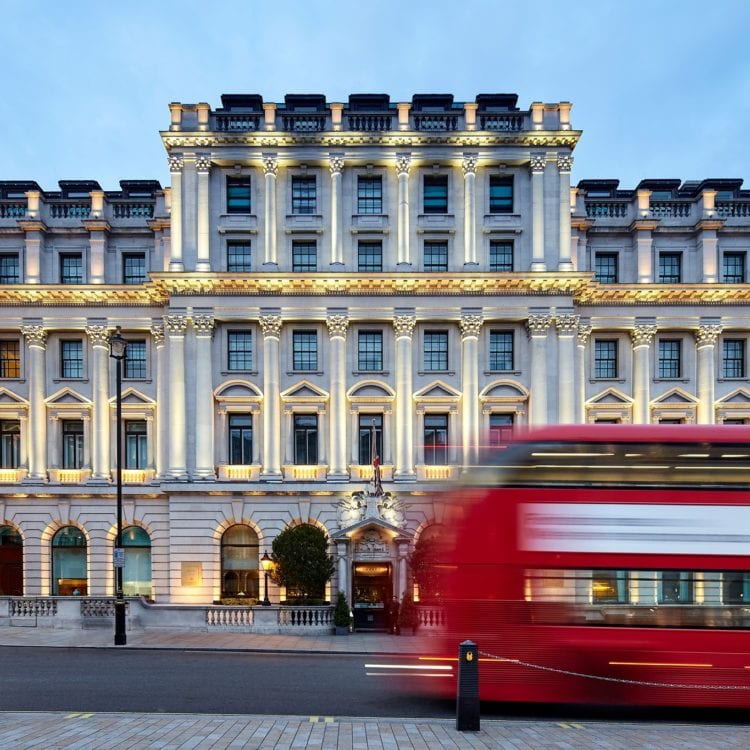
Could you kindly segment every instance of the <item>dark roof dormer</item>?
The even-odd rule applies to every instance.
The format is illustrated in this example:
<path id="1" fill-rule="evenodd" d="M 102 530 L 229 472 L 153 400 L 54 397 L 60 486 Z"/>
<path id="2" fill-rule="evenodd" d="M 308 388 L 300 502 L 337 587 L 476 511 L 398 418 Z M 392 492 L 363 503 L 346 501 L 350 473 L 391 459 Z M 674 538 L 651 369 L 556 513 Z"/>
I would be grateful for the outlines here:
<path id="1" fill-rule="evenodd" d="M 386 112 L 390 110 L 390 96 L 386 94 L 351 94 L 348 99 L 348 109 L 353 112 L 366 112 L 375 113 Z"/>
<path id="2" fill-rule="evenodd" d="M 636 190 L 649 190 L 658 195 L 657 200 L 663 197 L 667 199 L 675 195 L 681 184 L 681 180 L 677 179 L 644 179 L 636 186 Z"/>
<path id="3" fill-rule="evenodd" d="M 232 112 L 243 113 L 259 113 L 263 111 L 263 101 L 262 96 L 255 94 L 224 94 L 221 96 L 222 108 L 218 112 L 228 113 Z"/>
<path id="4" fill-rule="evenodd" d="M 93 191 L 98 191 L 102 190 L 100 184 L 94 180 L 59 180 L 58 183 L 63 198 L 76 198 L 89 197 L 89 193 Z"/>
<path id="5" fill-rule="evenodd" d="M 412 107 L 415 112 L 432 113 L 441 113 L 450 111 L 453 105 L 453 94 L 415 94 L 412 99 Z"/>
<path id="6" fill-rule="evenodd" d="M 0 181 L 0 198 L 5 199 L 25 199 L 25 193 L 28 191 L 37 191 L 42 192 L 41 188 L 36 181 L 26 181 L 11 180 L 7 181 Z"/>
<path id="7" fill-rule="evenodd" d="M 585 192 L 587 197 L 592 199 L 601 198 L 609 198 L 616 197 L 618 192 L 619 180 L 615 179 L 585 179 L 579 181 L 577 185 L 578 189 Z"/>
<path id="8" fill-rule="evenodd" d="M 162 187 L 159 181 L 155 180 L 120 180 L 119 182 L 123 196 L 136 198 L 154 197 L 157 191 L 161 191 Z"/>
<path id="9" fill-rule="evenodd" d="M 327 107 L 325 96 L 316 94 L 287 94 L 284 99 L 286 110 L 290 112 L 308 113 L 321 112 L 325 112 Z"/>
<path id="10" fill-rule="evenodd" d="M 480 94 L 475 97 L 479 112 L 514 112 L 519 111 L 517 105 L 518 94 Z"/>

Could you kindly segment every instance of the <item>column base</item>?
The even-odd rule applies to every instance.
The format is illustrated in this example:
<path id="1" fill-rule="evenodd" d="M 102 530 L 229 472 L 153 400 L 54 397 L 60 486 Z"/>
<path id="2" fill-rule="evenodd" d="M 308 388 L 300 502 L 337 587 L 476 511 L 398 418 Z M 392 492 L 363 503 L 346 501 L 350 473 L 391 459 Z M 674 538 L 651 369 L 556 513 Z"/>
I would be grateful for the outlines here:
<path id="1" fill-rule="evenodd" d="M 262 481 L 271 482 L 283 482 L 283 474 L 280 472 L 270 471 L 268 472 L 261 472 L 258 478 Z"/>
<path id="2" fill-rule="evenodd" d="M 393 482 L 416 482 L 417 477 L 415 472 L 396 472 L 393 476 Z"/>
<path id="3" fill-rule="evenodd" d="M 326 481 L 337 482 L 346 482 L 350 480 L 349 472 L 331 472 L 326 475 Z"/>
<path id="4" fill-rule="evenodd" d="M 532 262 L 530 268 L 531 272 L 546 272 L 546 264 L 543 262 Z"/>
<path id="5" fill-rule="evenodd" d="M 165 478 L 167 481 L 186 482 L 190 481 L 190 476 L 186 473 L 169 472 Z"/>
<path id="6" fill-rule="evenodd" d="M 191 480 L 196 482 L 209 481 L 215 481 L 216 477 L 215 473 L 211 470 L 199 470 L 191 475 Z"/>
<path id="7" fill-rule="evenodd" d="M 463 266 L 465 270 L 478 270 L 480 265 L 476 262 L 464 262 Z"/>
<path id="8" fill-rule="evenodd" d="M 408 272 L 413 270 L 413 264 L 411 263 L 406 263 L 402 262 L 397 264 L 396 269 L 398 271 L 404 272 Z"/>
<path id="9" fill-rule="evenodd" d="M 108 475 L 104 476 L 91 476 L 86 483 L 87 485 L 100 486 L 107 485 L 111 484 L 111 477 Z"/>
<path id="10" fill-rule="evenodd" d="M 196 264 L 196 272 L 210 272 L 211 270 L 210 262 L 206 260 L 199 260 Z"/>
<path id="11" fill-rule="evenodd" d="M 278 270 L 279 267 L 277 262 L 266 261 L 262 265 L 263 270 L 272 271 Z"/>
<path id="12" fill-rule="evenodd" d="M 181 261 L 172 261 L 169 265 L 169 272 L 184 272 L 184 263 Z"/>
<path id="13" fill-rule="evenodd" d="M 561 261 L 558 265 L 558 271 L 563 272 L 574 271 L 573 265 L 571 261 Z"/>
<path id="14" fill-rule="evenodd" d="M 48 483 L 48 478 L 46 474 L 42 475 L 27 475 L 21 482 L 21 484 L 26 485 L 43 485 Z"/>

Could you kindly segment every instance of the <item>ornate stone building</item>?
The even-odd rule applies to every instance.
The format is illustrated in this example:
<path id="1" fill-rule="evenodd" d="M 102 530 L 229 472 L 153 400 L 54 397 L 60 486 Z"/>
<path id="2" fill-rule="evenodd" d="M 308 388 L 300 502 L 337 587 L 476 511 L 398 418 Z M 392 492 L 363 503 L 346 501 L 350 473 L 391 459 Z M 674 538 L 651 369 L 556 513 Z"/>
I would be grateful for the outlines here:
<path id="1" fill-rule="evenodd" d="M 59 191 L 46 191 L 34 182 L 0 182 L 0 579 L 3 593 L 107 595 L 113 591 L 115 384 L 107 340 L 118 325 L 129 344 L 123 368 L 125 593 L 146 593 L 160 602 L 199 603 L 240 595 L 264 596 L 257 562 L 283 527 L 310 521 L 328 531 L 337 560 L 336 586 L 365 610 L 411 589 L 407 558 L 414 542 L 443 522 L 438 489 L 471 462 L 479 443 L 501 441 L 509 425 L 606 421 L 748 422 L 747 351 L 750 317 L 747 254 L 750 243 L 750 191 L 741 191 L 741 180 L 645 180 L 634 190 L 620 190 L 615 180 L 584 180 L 571 189 L 572 152 L 581 134 L 570 125 L 570 103 L 534 104 L 520 111 L 515 95 L 479 95 L 474 102 L 456 103 L 450 95 L 419 95 L 395 105 L 385 95 L 352 95 L 347 103 L 326 102 L 323 96 L 288 96 L 279 105 L 251 95 L 224 95 L 220 106 L 172 103 L 169 129 L 161 133 L 172 179 L 168 188 L 154 181 L 122 181 L 120 191 L 103 191 L 95 181 L 61 181 Z M 376 450 L 386 496 L 368 494 Z M 271 588 L 273 602 L 290 593 Z"/>

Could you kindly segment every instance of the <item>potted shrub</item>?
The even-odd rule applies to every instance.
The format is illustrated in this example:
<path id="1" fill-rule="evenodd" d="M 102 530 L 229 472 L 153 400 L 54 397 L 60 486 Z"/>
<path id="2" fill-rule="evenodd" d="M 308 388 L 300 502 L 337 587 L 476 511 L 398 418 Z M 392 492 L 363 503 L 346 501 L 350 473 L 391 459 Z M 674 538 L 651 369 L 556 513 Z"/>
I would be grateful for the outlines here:
<path id="1" fill-rule="evenodd" d="M 345 635 L 349 633 L 351 621 L 351 616 L 349 606 L 345 595 L 343 591 L 339 591 L 337 600 L 334 611 L 334 627 L 336 635 Z"/>
<path id="2" fill-rule="evenodd" d="M 413 635 L 418 625 L 417 614 L 417 610 L 411 594 L 405 594 L 400 605 L 398 619 L 400 633 L 406 635 Z"/>

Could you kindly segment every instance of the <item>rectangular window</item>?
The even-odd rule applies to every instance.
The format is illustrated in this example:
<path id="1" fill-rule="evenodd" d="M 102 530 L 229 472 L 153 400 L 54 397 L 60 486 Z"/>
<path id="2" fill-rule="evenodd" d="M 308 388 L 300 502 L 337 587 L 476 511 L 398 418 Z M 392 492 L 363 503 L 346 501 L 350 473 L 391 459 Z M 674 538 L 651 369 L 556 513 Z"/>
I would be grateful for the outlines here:
<path id="1" fill-rule="evenodd" d="M 489 249 L 489 270 L 492 272 L 513 272 L 513 242 L 509 241 L 491 241 Z"/>
<path id="2" fill-rule="evenodd" d="M 382 414 L 360 414 L 358 418 L 359 444 L 359 465 L 371 465 L 373 462 L 373 450 L 372 439 L 374 433 L 375 441 L 375 445 L 377 456 L 382 460 L 382 442 L 383 418 Z"/>
<path id="3" fill-rule="evenodd" d="M 513 213 L 513 177 L 490 176 L 489 210 L 491 214 Z"/>
<path id="4" fill-rule="evenodd" d="M 227 213 L 241 213 L 250 214 L 252 206 L 251 199 L 251 181 L 249 177 L 227 177 L 226 184 L 226 191 Z"/>
<path id="5" fill-rule="evenodd" d="M 18 341 L 11 341 L 5 340 L 0 342 L 0 378 L 20 378 L 20 346 Z"/>
<path id="6" fill-rule="evenodd" d="M 227 272 L 245 273 L 251 272 L 251 243 L 242 241 L 231 241 L 227 243 Z"/>
<path id="7" fill-rule="evenodd" d="M 252 451 L 253 431 L 252 414 L 229 414 L 229 463 L 232 465 L 248 465 L 252 464 Z"/>
<path id="8" fill-rule="evenodd" d="M 745 283 L 746 279 L 746 253 L 742 252 L 724 252 L 722 260 L 722 279 L 723 283 Z"/>
<path id="9" fill-rule="evenodd" d="M 252 332 L 229 331 L 227 336 L 228 350 L 228 370 L 234 370 L 247 371 L 252 370 Z"/>
<path id="10" fill-rule="evenodd" d="M 681 253 L 664 252 L 659 254 L 658 261 L 658 283 L 663 283 L 672 284 L 681 282 Z"/>
<path id="11" fill-rule="evenodd" d="M 298 241 L 292 243 L 292 270 L 295 272 L 313 272 L 317 271 L 317 247 L 315 241 Z"/>
<path id="12" fill-rule="evenodd" d="M 20 422 L 17 420 L 0 420 L 0 467 L 8 469 L 20 468 Z"/>
<path id="13" fill-rule="evenodd" d="M 424 244 L 424 256 L 423 263 L 425 272 L 446 272 L 448 269 L 448 246 L 447 242 L 426 241 Z"/>
<path id="14" fill-rule="evenodd" d="M 424 182 L 423 213 L 428 214 L 444 214 L 448 213 L 448 175 L 424 175 Z"/>
<path id="15" fill-rule="evenodd" d="M 62 469 L 80 469 L 83 465 L 83 447 L 84 437 L 82 420 L 62 420 L 62 438 L 63 446 Z"/>
<path id="16" fill-rule="evenodd" d="M 123 255 L 123 283 L 130 285 L 145 283 L 147 281 L 146 270 L 146 263 L 145 254 L 141 253 L 133 254 L 128 253 Z"/>
<path id="17" fill-rule="evenodd" d="M 514 420 L 514 414 L 495 413 L 490 415 L 489 432 L 489 446 L 499 446 L 504 445 L 511 439 Z"/>
<path id="18" fill-rule="evenodd" d="M 60 254 L 60 273 L 61 283 L 66 284 L 83 284 L 83 265 L 82 256 L 79 252 L 75 254 Z"/>
<path id="19" fill-rule="evenodd" d="M 681 571 L 664 571 L 659 574 L 660 578 L 660 582 L 658 599 L 659 603 L 691 603 L 694 601 L 693 592 L 693 577 L 692 573 Z"/>
<path id="20" fill-rule="evenodd" d="M 293 371 L 316 371 L 318 367 L 317 334 L 315 331 L 293 331 Z"/>
<path id="21" fill-rule="evenodd" d="M 127 420 L 125 423 L 125 468 L 130 469 L 144 469 L 148 467 L 147 432 L 147 425 L 145 420 Z"/>
<path id="22" fill-rule="evenodd" d="M 596 253 L 595 257 L 594 280 L 600 283 L 618 283 L 618 257 L 617 253 Z"/>
<path id="23" fill-rule="evenodd" d="M 424 452 L 425 464 L 430 465 L 446 465 L 448 462 L 448 414 L 425 414 L 424 419 Z"/>
<path id="24" fill-rule="evenodd" d="M 292 214 L 302 215 L 305 214 L 316 214 L 316 178 L 313 176 L 292 176 Z"/>
<path id="25" fill-rule="evenodd" d="M 595 378 L 612 379 L 617 378 L 617 340 L 603 340 L 597 339 L 594 343 L 594 360 Z"/>
<path id="26" fill-rule="evenodd" d="M 628 603 L 629 599 L 627 571 L 619 570 L 594 570 L 592 573 L 592 601 L 595 603 Z"/>
<path id="27" fill-rule="evenodd" d="M 127 379 L 145 379 L 147 375 L 146 344 L 146 340 L 128 340 L 125 352 L 123 373 L 123 377 Z"/>
<path id="28" fill-rule="evenodd" d="M 19 283 L 20 279 L 19 256 L 15 253 L 5 253 L 0 255 L 0 284 L 14 284 Z"/>
<path id="29" fill-rule="evenodd" d="M 681 340 L 661 339 L 658 343 L 658 372 L 660 378 L 672 379 L 681 377 Z"/>
<path id="30" fill-rule="evenodd" d="M 509 331 L 490 331 L 489 352 L 489 369 L 493 371 L 512 371 L 514 367 L 514 339 L 513 332 Z"/>
<path id="31" fill-rule="evenodd" d="M 294 461 L 296 465 L 314 465 L 318 463 L 318 418 L 316 414 L 294 414 Z"/>
<path id="32" fill-rule="evenodd" d="M 745 339 L 725 339 L 723 342 L 723 378 L 745 378 Z"/>
<path id="33" fill-rule="evenodd" d="M 63 340 L 60 345 L 61 357 L 61 378 L 83 378 L 83 348 L 81 340 Z"/>
<path id="34" fill-rule="evenodd" d="M 357 213 L 364 215 L 378 215 L 382 214 L 382 178 L 379 176 L 359 176 L 357 186 Z"/>
<path id="35" fill-rule="evenodd" d="M 363 241 L 358 243 L 358 272 L 382 272 L 382 241 Z"/>
<path id="36" fill-rule="evenodd" d="M 360 331 L 358 335 L 358 370 L 363 371 L 383 371 L 383 334 L 379 331 Z"/>
<path id="37" fill-rule="evenodd" d="M 448 368 L 448 331 L 426 331 L 424 334 L 424 369 L 427 371 L 446 371 Z"/>

